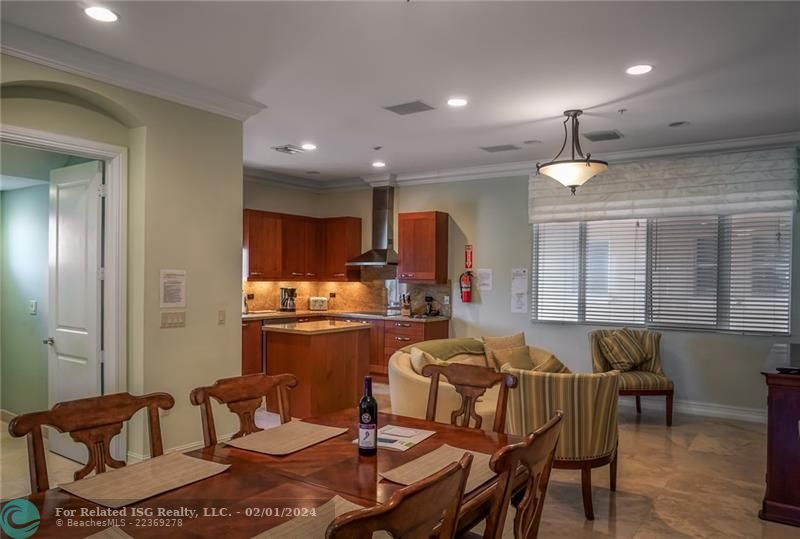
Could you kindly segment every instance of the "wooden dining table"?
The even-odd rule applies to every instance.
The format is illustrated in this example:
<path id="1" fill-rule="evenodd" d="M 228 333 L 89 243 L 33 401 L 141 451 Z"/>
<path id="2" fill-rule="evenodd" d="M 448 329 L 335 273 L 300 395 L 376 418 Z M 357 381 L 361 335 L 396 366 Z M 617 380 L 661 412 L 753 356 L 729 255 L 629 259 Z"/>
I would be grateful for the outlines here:
<path id="1" fill-rule="evenodd" d="M 379 449 L 376 456 L 359 456 L 356 444 L 356 409 L 350 409 L 304 420 L 317 424 L 349 428 L 346 433 L 289 455 L 278 457 L 240 449 L 222 443 L 187 453 L 191 456 L 230 465 L 229 469 L 217 475 L 116 510 L 107 509 L 56 488 L 26 497 L 39 509 L 41 517 L 40 528 L 34 537 L 82 538 L 116 525 L 132 537 L 201 537 L 249 538 L 298 516 L 302 517 L 337 495 L 364 507 L 383 504 L 402 486 L 384 479 L 379 474 L 415 459 L 445 444 L 488 454 L 505 445 L 521 441 L 522 437 L 488 432 L 390 414 L 379 414 L 379 426 L 390 425 L 435 431 L 434 435 L 405 452 Z M 493 478 L 466 495 L 460 511 L 459 530 L 468 530 L 488 515 L 497 481 Z M 104 510 L 109 516 L 95 516 Z"/>

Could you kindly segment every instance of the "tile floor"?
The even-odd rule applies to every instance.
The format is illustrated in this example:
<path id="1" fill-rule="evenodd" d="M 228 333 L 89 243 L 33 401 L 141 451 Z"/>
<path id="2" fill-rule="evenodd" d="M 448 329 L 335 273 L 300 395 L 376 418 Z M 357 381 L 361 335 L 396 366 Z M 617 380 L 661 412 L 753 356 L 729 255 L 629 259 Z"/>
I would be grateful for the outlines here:
<path id="1" fill-rule="evenodd" d="M 554 470 L 550 483 L 539 536 L 543 538 L 602 538 L 609 537 L 639 539 L 679 538 L 726 539 L 740 538 L 797 539 L 800 535 L 800 529 L 762 521 L 757 516 L 764 490 L 765 425 L 676 414 L 674 426 L 670 429 L 664 426 L 663 413 L 647 410 L 638 418 L 632 407 L 620 407 L 620 461 L 617 493 L 608 491 L 608 468 L 600 468 L 593 472 L 595 521 L 586 521 L 583 516 L 579 472 Z M 7 432 L 7 424 L 3 423 L 0 438 L 1 498 L 6 499 L 26 494 L 29 490 L 25 440 L 11 438 Z M 77 464 L 53 454 L 49 454 L 49 469 L 53 483 L 70 481 Z M 390 411 L 386 384 L 375 384 L 375 393 L 381 410 Z M 505 538 L 512 538 L 509 518 Z M 269 419 L 261 418 L 266 428 Z"/>

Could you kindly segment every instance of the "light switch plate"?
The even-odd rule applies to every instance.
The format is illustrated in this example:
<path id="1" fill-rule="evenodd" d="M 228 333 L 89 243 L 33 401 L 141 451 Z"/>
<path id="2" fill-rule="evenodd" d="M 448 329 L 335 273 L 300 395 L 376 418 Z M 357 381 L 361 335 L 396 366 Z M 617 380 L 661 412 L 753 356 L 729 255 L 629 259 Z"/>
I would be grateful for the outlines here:
<path id="1" fill-rule="evenodd" d="M 449 305 L 450 303 L 450 296 L 448 295 L 444 295 L 443 298 L 442 304 L 445 305 Z"/>
<path id="2" fill-rule="evenodd" d="M 38 312 L 38 302 L 35 300 L 30 300 L 29 305 L 29 314 L 32 315 L 36 315 Z"/>
<path id="3" fill-rule="evenodd" d="M 225 310 L 219 310 L 218 313 L 218 325 L 224 325 L 226 322 L 226 314 Z"/>
<path id="4" fill-rule="evenodd" d="M 176 328 L 185 327 L 185 311 L 171 311 L 167 312 L 161 312 L 161 328 Z"/>

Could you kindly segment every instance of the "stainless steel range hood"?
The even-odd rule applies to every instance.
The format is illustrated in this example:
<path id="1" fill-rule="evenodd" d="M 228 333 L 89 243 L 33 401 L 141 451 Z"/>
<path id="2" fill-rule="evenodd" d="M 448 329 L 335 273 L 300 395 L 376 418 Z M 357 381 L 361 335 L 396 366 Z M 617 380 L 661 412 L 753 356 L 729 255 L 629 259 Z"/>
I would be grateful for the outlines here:
<path id="1" fill-rule="evenodd" d="M 347 262 L 347 266 L 392 266 L 397 265 L 399 257 L 394 248 L 393 228 L 394 216 L 394 187 L 387 186 L 373 188 L 372 223 L 372 249 Z"/>

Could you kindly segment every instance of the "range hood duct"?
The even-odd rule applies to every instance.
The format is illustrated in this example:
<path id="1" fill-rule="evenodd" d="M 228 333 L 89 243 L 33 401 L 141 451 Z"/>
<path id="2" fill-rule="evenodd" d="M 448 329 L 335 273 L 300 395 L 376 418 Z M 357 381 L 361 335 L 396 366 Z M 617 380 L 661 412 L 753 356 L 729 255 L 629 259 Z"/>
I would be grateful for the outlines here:
<path id="1" fill-rule="evenodd" d="M 398 264 L 399 257 L 394 248 L 393 226 L 394 220 L 394 186 L 375 187 L 372 192 L 373 199 L 372 210 L 372 249 L 347 262 L 347 266 L 363 267 L 368 266 L 394 266 Z"/>

